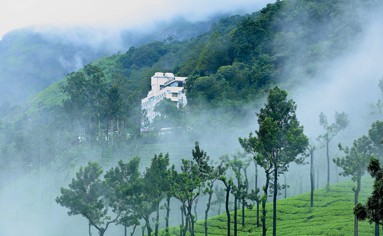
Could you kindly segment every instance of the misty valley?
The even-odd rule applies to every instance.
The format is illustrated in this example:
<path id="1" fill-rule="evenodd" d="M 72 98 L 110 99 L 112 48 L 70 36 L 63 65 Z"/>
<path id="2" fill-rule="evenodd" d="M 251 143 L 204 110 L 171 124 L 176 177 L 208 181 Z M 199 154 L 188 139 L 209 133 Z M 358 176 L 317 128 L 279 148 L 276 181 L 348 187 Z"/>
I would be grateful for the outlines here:
<path id="1" fill-rule="evenodd" d="M 0 207 L 3 213 L 0 219 L 0 235 L 8 236 L 139 235 L 235 235 L 379 235 L 383 233 L 383 27 L 383 3 L 378 0 L 280 0 L 245 11 L 217 10 L 195 19 L 180 17 L 146 26 L 120 29 L 109 36 L 93 27 L 33 26 L 7 32 L 0 40 Z"/>

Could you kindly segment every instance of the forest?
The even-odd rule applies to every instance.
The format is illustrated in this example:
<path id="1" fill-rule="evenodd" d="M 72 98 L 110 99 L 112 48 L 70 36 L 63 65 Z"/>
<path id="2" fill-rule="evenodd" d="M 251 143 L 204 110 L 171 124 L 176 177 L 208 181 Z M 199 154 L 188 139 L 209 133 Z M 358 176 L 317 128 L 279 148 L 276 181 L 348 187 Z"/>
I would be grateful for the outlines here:
<path id="1" fill-rule="evenodd" d="M 1 195 L 13 183 L 28 183 L 29 179 L 36 179 L 42 192 L 37 201 L 43 212 L 54 209 L 76 218 L 72 234 L 96 233 L 100 235 L 254 235 L 288 235 L 283 227 L 283 216 L 289 209 L 283 201 L 307 195 L 304 202 L 308 212 L 301 217 L 309 221 L 317 216 L 313 213 L 322 207 L 322 198 L 336 199 L 340 184 L 347 183 L 347 206 L 339 210 L 349 217 L 347 227 L 341 224 L 322 232 L 302 232 L 301 235 L 359 235 L 380 235 L 383 216 L 380 210 L 383 150 L 383 117 L 382 108 L 383 82 L 381 70 L 361 83 L 376 92 L 348 96 L 342 104 L 341 96 L 334 98 L 326 93 L 325 86 L 339 86 L 346 90 L 352 86 L 352 77 L 366 75 L 336 67 L 357 53 L 355 45 L 363 45 L 370 32 L 369 25 L 376 20 L 374 12 L 381 13 L 382 5 L 379 0 L 325 1 L 303 0 L 284 0 L 268 4 L 261 10 L 250 14 L 227 16 L 214 20 L 209 30 L 187 39 L 169 37 L 165 39 L 134 45 L 122 52 L 94 60 L 38 93 L 25 104 L 0 105 Z M 188 76 L 185 88 L 188 105 L 178 109 L 165 99 L 154 108 L 161 114 L 154 121 L 149 132 L 141 132 L 144 114 L 139 105 L 150 89 L 150 77 L 157 71 L 171 72 L 179 76 Z M 333 70 L 335 75 L 349 81 L 338 84 L 330 82 Z M 160 132 L 161 128 L 169 128 L 174 131 L 164 135 Z M 50 202 L 56 206 L 44 206 L 45 201 Z M 315 97 L 310 102 L 304 95 Z M 71 228 L 70 222 L 61 227 Z"/>

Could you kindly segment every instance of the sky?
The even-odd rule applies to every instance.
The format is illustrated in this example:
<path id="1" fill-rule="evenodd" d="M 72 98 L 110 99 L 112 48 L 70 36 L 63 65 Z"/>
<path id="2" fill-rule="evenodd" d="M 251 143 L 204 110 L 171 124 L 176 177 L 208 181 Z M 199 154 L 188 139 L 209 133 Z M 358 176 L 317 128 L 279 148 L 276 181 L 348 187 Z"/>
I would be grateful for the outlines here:
<path id="1" fill-rule="evenodd" d="M 0 39 L 6 33 L 15 29 L 31 26 L 85 26 L 105 28 L 116 30 L 123 28 L 127 28 L 138 27 L 158 21 L 165 21 L 181 15 L 190 20 L 194 21 L 203 20 L 215 13 L 226 13 L 234 11 L 241 11 L 252 12 L 258 10 L 274 0 L 181 0 L 109 0 L 68 0 L 64 1 L 52 0 L 2 0 L 0 6 Z"/>

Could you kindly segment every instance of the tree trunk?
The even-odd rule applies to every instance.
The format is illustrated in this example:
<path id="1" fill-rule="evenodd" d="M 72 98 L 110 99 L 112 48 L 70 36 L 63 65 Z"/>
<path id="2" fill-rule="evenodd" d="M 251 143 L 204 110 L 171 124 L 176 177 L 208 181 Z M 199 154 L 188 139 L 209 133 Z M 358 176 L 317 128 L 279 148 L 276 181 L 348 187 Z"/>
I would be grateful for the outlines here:
<path id="1" fill-rule="evenodd" d="M 209 190 L 209 195 L 207 205 L 207 209 L 206 207 L 205 213 L 204 226 L 205 236 L 209 235 L 208 234 L 208 215 L 210 208 L 213 192 L 212 189 L 214 184 L 210 183 Z"/>
<path id="2" fill-rule="evenodd" d="M 260 214 L 260 203 L 258 200 L 256 203 L 257 210 L 256 208 L 256 212 L 257 222 L 256 220 L 257 227 L 260 227 L 259 214 L 260 216 L 259 212 Z"/>
<path id="3" fill-rule="evenodd" d="M 91 227 L 92 226 L 90 220 L 89 223 L 89 230 L 88 228 L 89 232 L 89 236 L 92 236 Z"/>
<path id="4" fill-rule="evenodd" d="M 284 173 L 283 177 L 284 175 L 284 197 L 286 200 L 287 196 L 287 185 L 286 176 Z"/>
<path id="5" fill-rule="evenodd" d="M 357 186 L 354 192 L 354 205 L 355 207 L 358 203 L 358 199 L 361 188 L 361 178 L 360 174 L 357 178 Z M 358 220 L 355 214 L 354 219 L 354 236 L 358 236 Z"/>
<path id="6" fill-rule="evenodd" d="M 266 205 L 268 194 L 268 190 L 269 182 L 270 178 L 269 173 L 266 173 L 266 184 L 264 188 L 264 194 L 261 201 L 262 203 L 262 215 L 261 219 L 262 225 L 262 236 L 266 236 L 266 230 L 267 232 L 266 223 Z"/>
<path id="7" fill-rule="evenodd" d="M 189 216 L 187 212 L 186 206 L 184 206 L 185 222 L 184 230 L 183 231 L 183 235 L 185 236 L 187 231 L 189 228 L 190 227 L 189 224 L 190 221 Z"/>
<path id="8" fill-rule="evenodd" d="M 316 189 L 319 189 L 319 173 L 318 168 L 315 168 L 316 172 L 315 170 L 316 176 Z"/>
<path id="9" fill-rule="evenodd" d="M 184 215 L 185 217 L 184 208 L 184 203 L 181 207 L 181 222 L 180 231 L 180 235 L 183 236 L 184 234 L 185 220 Z"/>
<path id="10" fill-rule="evenodd" d="M 310 181 L 311 185 L 310 200 L 310 206 L 313 207 L 314 205 L 314 190 L 315 186 L 314 179 L 314 162 L 313 164 L 314 156 L 314 151 L 312 148 L 310 151 Z"/>
<path id="11" fill-rule="evenodd" d="M 243 196 L 242 197 L 242 227 L 246 226 L 245 225 L 245 213 L 246 199 L 249 189 L 249 184 L 247 172 L 247 167 L 242 170 L 244 170 L 245 182 L 245 193 L 247 193 Z"/>
<path id="12" fill-rule="evenodd" d="M 379 236 L 380 235 L 379 224 L 377 223 L 375 223 L 375 236 Z"/>
<path id="13" fill-rule="evenodd" d="M 127 236 L 127 228 L 128 227 L 124 226 L 124 236 Z"/>
<path id="14" fill-rule="evenodd" d="M 155 236 L 158 236 L 159 228 L 159 212 L 160 204 L 159 202 L 156 208 L 156 215 L 155 230 Z"/>
<path id="15" fill-rule="evenodd" d="M 136 224 L 135 224 L 131 233 L 130 236 L 133 236 L 138 225 Z"/>
<path id="16" fill-rule="evenodd" d="M 166 211 L 166 219 L 165 217 L 166 224 L 165 231 L 165 235 L 169 235 L 169 224 L 170 208 L 170 196 L 167 196 Z"/>
<path id="17" fill-rule="evenodd" d="M 195 198 L 194 209 L 194 218 L 196 222 L 198 219 L 197 211 L 197 207 L 199 199 L 199 195 L 198 195 L 196 199 Z M 201 187 L 199 187 L 198 190 L 199 193 L 201 192 Z"/>
<path id="18" fill-rule="evenodd" d="M 275 167 L 274 172 L 274 183 L 273 200 L 273 236 L 276 236 L 276 225 L 277 217 L 276 219 L 277 213 L 276 214 L 277 203 L 278 185 L 278 169 L 279 168 Z"/>
<path id="19" fill-rule="evenodd" d="M 234 236 L 237 236 L 237 213 L 238 207 L 237 209 L 238 199 L 236 195 L 238 194 L 234 194 Z"/>
<path id="20" fill-rule="evenodd" d="M 257 192 L 258 186 L 258 170 L 257 166 L 258 166 L 255 160 L 254 159 L 255 169 L 255 192 Z M 256 223 L 257 227 L 260 227 L 259 216 L 260 210 L 259 206 L 260 204 L 258 199 L 256 202 L 257 207 L 256 212 Z"/>
<path id="21" fill-rule="evenodd" d="M 329 149 L 329 140 L 326 140 L 326 149 L 327 165 L 327 188 L 329 188 L 330 184 L 330 164 Z"/>
<path id="22" fill-rule="evenodd" d="M 230 236 L 231 235 L 230 222 L 231 221 L 230 216 L 229 203 L 229 199 L 231 188 L 231 186 L 226 186 L 226 197 L 225 206 L 227 218 L 227 236 Z"/>
<path id="23" fill-rule="evenodd" d="M 243 197 L 242 204 L 242 224 L 241 224 L 243 228 L 245 225 L 245 200 Z"/>
<path id="24" fill-rule="evenodd" d="M 152 231 L 149 220 L 149 216 L 147 216 L 144 218 L 146 225 L 145 226 L 147 229 L 147 235 L 150 236 L 151 236 Z"/>
<path id="25" fill-rule="evenodd" d="M 194 227 L 195 219 L 192 213 L 192 204 L 189 204 L 188 209 L 189 218 L 190 222 L 190 226 L 189 231 L 191 236 L 194 236 Z"/>

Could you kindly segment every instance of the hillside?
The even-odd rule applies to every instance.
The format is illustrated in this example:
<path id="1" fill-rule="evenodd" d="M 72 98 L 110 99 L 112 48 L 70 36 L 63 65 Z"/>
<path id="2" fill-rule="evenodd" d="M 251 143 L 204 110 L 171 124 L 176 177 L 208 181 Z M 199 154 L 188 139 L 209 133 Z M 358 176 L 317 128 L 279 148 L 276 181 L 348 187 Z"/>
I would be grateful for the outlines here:
<path id="1" fill-rule="evenodd" d="M 351 4 L 347 1 L 285 0 L 270 4 L 260 11 L 248 15 L 224 17 L 211 21 L 212 25 L 207 32 L 208 24 L 202 23 L 196 28 L 183 22 L 184 28 L 165 40 L 153 42 L 130 48 L 125 52 L 93 61 L 90 65 L 70 74 L 63 80 L 52 85 L 18 108 L 1 107 L 0 113 L 4 118 L 0 127 L 3 131 L 0 138 L 1 146 L 6 146 L 4 156 L 17 156 L 8 161 L 26 167 L 37 160 L 28 157 L 28 147 L 39 147 L 39 152 L 46 164 L 62 155 L 62 150 L 77 148 L 74 144 L 80 135 L 86 135 L 86 145 L 94 145 L 93 140 L 98 140 L 97 145 L 109 145 L 106 136 L 115 129 L 112 146 L 116 148 L 139 143 L 156 142 L 155 134 L 140 134 L 141 116 L 140 102 L 150 89 L 150 77 L 157 71 L 172 71 L 178 76 L 188 76 L 186 91 L 189 105 L 182 111 L 183 125 L 193 131 L 192 142 L 206 135 L 199 134 L 201 123 L 212 135 L 218 130 L 225 130 L 229 127 L 241 135 L 249 132 L 254 123 L 249 124 L 266 91 L 272 86 L 277 84 L 292 90 L 314 79 L 316 74 L 323 70 L 333 61 L 328 58 L 340 57 L 346 53 L 349 46 L 361 40 L 365 29 L 364 24 L 369 17 L 365 14 L 369 9 L 380 7 L 379 1 L 373 0 L 364 1 L 356 0 Z M 63 95 L 63 88 L 68 85 L 68 79 L 74 85 Z M 169 119 L 167 125 L 171 126 L 178 121 Z M 165 29 L 163 34 L 154 34 L 162 37 L 171 31 Z M 183 41 L 182 34 L 192 38 Z M 86 96 L 75 97 L 76 91 Z M 17 70 L 21 73 L 32 73 L 25 70 Z M 60 71 L 48 66 L 55 73 Z M 37 43 L 41 36 L 35 35 Z M 34 138 L 37 133 L 42 139 Z M 0 42 L 7 42 L 6 37 Z M 28 60 L 37 63 L 39 60 Z M 23 82 L 23 86 L 31 84 Z"/>
<path id="2" fill-rule="evenodd" d="M 285 199 L 278 200 L 277 211 L 278 221 L 277 225 L 278 235 L 304 236 L 313 235 L 343 236 L 353 235 L 353 199 L 354 195 L 352 190 L 354 183 L 347 181 L 330 186 L 332 191 L 328 192 L 324 189 L 319 189 L 315 191 L 314 198 L 314 208 L 310 209 L 310 194 L 309 192 Z M 254 210 L 246 210 L 245 227 L 241 227 L 241 210 L 238 214 L 238 228 L 240 231 L 238 235 L 262 235 L 262 228 L 256 228 L 256 215 Z M 208 223 L 209 227 L 209 235 L 226 235 L 226 214 L 210 218 Z M 372 180 L 366 176 L 362 184 L 362 189 L 359 201 L 364 202 L 371 192 Z M 359 235 L 373 235 L 375 227 L 367 222 L 359 222 Z M 271 215 L 272 209 L 272 202 L 267 203 L 268 219 L 267 217 L 268 232 L 271 234 L 272 219 Z M 204 235 L 203 221 L 199 221 L 196 226 L 196 235 Z M 172 228 L 169 232 L 177 232 L 179 228 Z M 230 216 L 233 218 L 233 211 Z M 232 224 L 231 229 L 234 229 Z"/>
<path id="3" fill-rule="evenodd" d="M 217 19 L 217 16 L 207 20 L 192 23 L 180 18 L 173 22 L 158 22 L 153 29 L 141 30 L 123 30 L 117 36 L 93 29 L 85 28 L 79 28 L 31 27 L 15 30 L 8 33 L 0 40 L 0 107 L 23 103 L 52 84 L 61 80 L 70 72 L 78 70 L 85 65 L 97 59 L 116 53 L 120 50 L 132 46 L 138 46 L 149 43 L 153 41 L 176 40 L 186 40 L 206 32 Z"/>
<path id="4" fill-rule="evenodd" d="M 126 84 L 134 85 L 134 87 L 126 87 L 125 93 L 135 93 L 141 98 L 145 96 L 148 90 L 150 76 L 157 71 L 170 71 L 180 76 L 188 76 L 187 89 L 190 105 L 200 108 L 205 108 L 210 105 L 215 106 L 227 105 L 237 107 L 247 103 L 251 103 L 263 96 L 265 91 L 274 84 L 280 84 L 292 89 L 299 83 L 308 83 L 319 72 L 328 67 L 332 59 L 343 56 L 350 45 L 357 43 L 363 35 L 368 16 L 362 14 L 369 9 L 379 7 L 379 1 L 374 0 L 362 1 L 355 1 L 351 4 L 345 1 L 315 1 L 307 0 L 291 1 L 287 0 L 268 5 L 263 9 L 250 15 L 241 16 L 223 17 L 218 21 L 205 33 L 185 41 L 180 38 L 169 37 L 166 41 L 159 40 L 136 47 L 129 48 L 125 53 L 98 60 L 92 64 L 102 68 L 108 81 L 112 82 L 117 77 L 123 77 Z M 34 104 L 43 103 L 51 104 L 44 99 L 35 99 Z M 61 92 L 56 88 L 45 97 Z M 138 107 L 139 99 L 132 101 Z"/>

